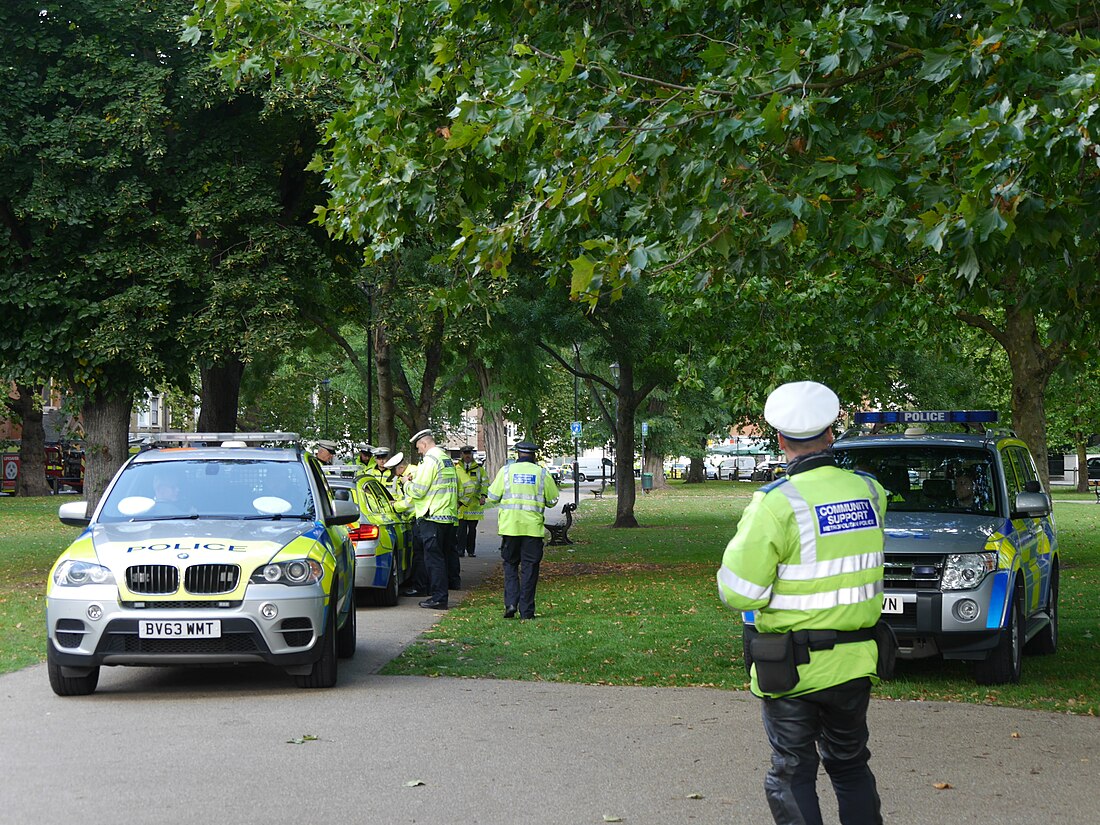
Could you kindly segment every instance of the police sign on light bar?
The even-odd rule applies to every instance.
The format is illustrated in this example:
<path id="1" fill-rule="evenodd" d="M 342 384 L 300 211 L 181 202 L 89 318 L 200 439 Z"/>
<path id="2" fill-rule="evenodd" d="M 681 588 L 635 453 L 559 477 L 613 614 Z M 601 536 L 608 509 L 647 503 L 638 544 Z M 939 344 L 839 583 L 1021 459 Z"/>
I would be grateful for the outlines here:
<path id="1" fill-rule="evenodd" d="M 939 410 L 937 411 L 876 411 L 856 412 L 855 417 L 856 424 L 917 424 L 940 423 L 994 423 L 999 419 L 995 410 Z"/>

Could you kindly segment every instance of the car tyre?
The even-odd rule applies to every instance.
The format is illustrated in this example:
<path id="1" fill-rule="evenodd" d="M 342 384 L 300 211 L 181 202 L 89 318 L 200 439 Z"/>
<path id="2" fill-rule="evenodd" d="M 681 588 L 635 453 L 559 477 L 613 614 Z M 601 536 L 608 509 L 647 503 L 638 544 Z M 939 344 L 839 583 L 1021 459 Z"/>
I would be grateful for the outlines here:
<path id="1" fill-rule="evenodd" d="M 399 602 L 399 596 L 400 584 L 397 572 L 394 566 L 391 566 L 387 583 L 384 588 L 371 587 L 362 589 L 362 603 L 367 606 L 396 606 Z"/>
<path id="2" fill-rule="evenodd" d="M 351 587 L 349 591 L 348 598 L 350 602 L 348 617 L 337 633 L 337 654 L 340 659 L 349 659 L 353 657 L 356 651 L 357 637 L 357 610 L 355 588 Z"/>
<path id="3" fill-rule="evenodd" d="M 577 478 L 580 483 L 584 483 L 588 480 L 587 476 L 582 472 L 577 472 Z"/>
<path id="4" fill-rule="evenodd" d="M 334 593 L 332 597 L 325 630 L 323 635 L 319 642 L 321 646 L 321 655 L 313 664 L 311 671 L 307 674 L 294 676 L 297 687 L 309 689 L 332 687 L 336 683 L 338 666 L 336 620 L 336 587 L 338 583 L 334 581 Z"/>
<path id="5" fill-rule="evenodd" d="M 995 648 L 991 651 L 986 659 L 974 663 L 974 674 L 976 682 L 981 685 L 1014 684 L 1021 681 L 1024 623 L 1022 592 L 1018 586 L 1013 591 L 1008 627 L 1002 629 L 1000 638 Z"/>
<path id="6" fill-rule="evenodd" d="M 1052 569 L 1046 610 L 1049 618 L 1049 623 L 1030 640 L 1025 648 L 1026 653 L 1038 655 L 1051 655 L 1057 652 L 1059 629 L 1059 581 L 1060 575 L 1058 566 L 1056 564 Z"/>
<path id="7" fill-rule="evenodd" d="M 53 642 L 47 640 L 47 668 L 50 685 L 56 695 L 61 696 L 70 696 L 91 695 L 96 689 L 100 673 L 100 666 L 92 667 L 86 675 L 77 677 L 65 676 L 62 671 L 61 666 L 54 661 Z"/>

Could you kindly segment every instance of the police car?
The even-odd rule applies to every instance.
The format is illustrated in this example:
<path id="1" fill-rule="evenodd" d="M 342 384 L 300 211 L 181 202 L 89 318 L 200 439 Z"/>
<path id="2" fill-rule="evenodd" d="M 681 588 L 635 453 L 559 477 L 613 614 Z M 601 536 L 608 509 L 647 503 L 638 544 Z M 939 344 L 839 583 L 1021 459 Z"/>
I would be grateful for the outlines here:
<path id="1" fill-rule="evenodd" d="M 1043 490 L 1029 447 L 1010 431 L 984 429 L 997 420 L 994 411 L 909 411 L 857 413 L 855 422 L 871 429 L 846 433 L 834 443 L 833 452 L 840 466 L 874 475 L 888 491 L 885 531 L 885 586 L 883 614 L 899 638 L 899 657 L 913 659 L 936 656 L 971 661 L 976 680 L 981 684 L 1014 683 L 1020 681 L 1023 652 L 1052 655 L 1058 647 L 1059 548 L 1050 498 Z M 889 424 L 904 426 L 905 432 L 886 433 Z M 933 430 L 940 426 L 958 425 L 955 432 Z"/>
<path id="2" fill-rule="evenodd" d="M 347 525 L 349 534 L 355 548 L 355 586 L 360 589 L 360 604 L 392 606 L 398 604 L 400 591 L 412 576 L 412 513 L 398 509 L 392 495 L 377 479 L 363 476 L 361 468 L 353 465 L 324 466 L 324 472 L 336 498 L 355 502 L 360 512 L 360 519 Z"/>
<path id="3" fill-rule="evenodd" d="M 355 556 L 345 525 L 360 518 L 354 503 L 334 500 L 316 459 L 299 447 L 297 435 L 277 433 L 219 434 L 166 433 L 156 437 L 156 445 L 131 457 L 115 476 L 91 515 L 85 502 L 66 503 L 59 510 L 61 522 L 87 528 L 55 562 L 46 584 L 47 660 L 50 685 L 59 696 L 92 694 L 103 665 L 169 665 L 267 663 L 283 668 L 304 688 L 331 687 L 337 679 L 337 659 L 354 656 L 356 644 Z"/>

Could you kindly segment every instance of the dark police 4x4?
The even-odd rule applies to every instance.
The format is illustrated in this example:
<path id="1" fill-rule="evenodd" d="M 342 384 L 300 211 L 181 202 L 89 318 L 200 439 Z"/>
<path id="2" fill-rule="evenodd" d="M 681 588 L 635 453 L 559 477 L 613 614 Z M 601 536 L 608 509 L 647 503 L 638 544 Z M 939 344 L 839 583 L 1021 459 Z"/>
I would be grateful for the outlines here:
<path id="1" fill-rule="evenodd" d="M 900 657 L 913 659 L 934 656 L 972 661 L 976 680 L 981 684 L 1019 682 L 1023 653 L 1054 654 L 1058 639 L 1059 555 L 1050 497 L 1044 492 L 1028 446 L 1008 431 L 960 432 L 926 432 L 929 423 L 983 423 L 996 420 L 996 413 L 980 411 L 857 413 L 856 423 L 875 425 L 872 434 L 846 434 L 835 442 L 834 451 L 840 466 L 873 474 L 889 493 L 885 530 L 885 586 L 883 614 L 898 635 Z M 911 425 L 904 435 L 875 432 L 887 422 Z"/>

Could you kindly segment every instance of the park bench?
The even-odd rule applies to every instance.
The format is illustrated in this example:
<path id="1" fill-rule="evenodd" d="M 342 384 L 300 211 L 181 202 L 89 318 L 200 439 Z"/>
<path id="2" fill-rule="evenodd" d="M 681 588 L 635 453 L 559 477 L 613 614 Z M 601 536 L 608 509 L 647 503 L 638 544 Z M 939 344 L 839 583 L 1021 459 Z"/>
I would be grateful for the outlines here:
<path id="1" fill-rule="evenodd" d="M 544 525 L 549 531 L 551 536 L 549 546 L 555 546 L 568 545 L 573 543 L 567 533 L 573 522 L 573 513 L 576 508 L 575 503 L 568 503 L 563 506 L 562 511 L 565 517 L 565 522 Z"/>

